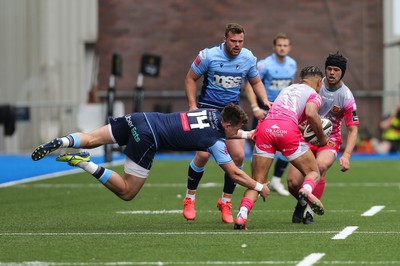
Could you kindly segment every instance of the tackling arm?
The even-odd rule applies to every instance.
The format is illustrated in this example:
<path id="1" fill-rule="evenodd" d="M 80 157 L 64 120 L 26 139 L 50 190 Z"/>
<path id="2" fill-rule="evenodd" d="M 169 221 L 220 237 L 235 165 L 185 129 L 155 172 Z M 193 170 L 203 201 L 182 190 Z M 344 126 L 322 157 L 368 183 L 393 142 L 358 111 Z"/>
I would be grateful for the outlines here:
<path id="1" fill-rule="evenodd" d="M 258 191 L 260 195 L 264 200 L 265 202 L 265 198 L 269 195 L 270 191 L 267 185 L 268 184 L 262 184 L 254 180 L 243 171 L 236 166 L 232 160 L 230 163 L 224 164 L 220 164 L 220 167 L 231 177 L 233 181 L 247 188 L 252 189 Z"/>

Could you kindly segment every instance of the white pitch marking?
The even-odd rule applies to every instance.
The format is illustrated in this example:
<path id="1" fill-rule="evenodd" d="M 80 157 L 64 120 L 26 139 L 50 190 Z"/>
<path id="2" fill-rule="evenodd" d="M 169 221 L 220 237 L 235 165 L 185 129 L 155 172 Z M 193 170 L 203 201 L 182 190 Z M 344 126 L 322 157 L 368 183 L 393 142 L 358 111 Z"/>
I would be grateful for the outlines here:
<path id="1" fill-rule="evenodd" d="M 307 256 L 301 261 L 297 264 L 295 265 L 298 266 L 309 266 L 313 265 L 319 261 L 324 255 L 325 257 L 325 253 L 311 253 L 311 254 Z"/>
<path id="2" fill-rule="evenodd" d="M 97 183 L 89 184 L 75 184 L 71 183 L 65 184 L 57 184 L 53 183 L 49 184 L 28 184 L 34 181 L 38 181 L 51 178 L 63 176 L 67 174 L 71 174 L 76 173 L 81 171 L 81 169 L 73 169 L 75 170 L 70 170 L 60 173 L 46 175 L 40 176 L 36 178 L 29 178 L 26 180 L 14 181 L 6 183 L 0 184 L 0 188 L 15 185 L 19 185 L 15 187 L 20 189 L 29 188 L 58 188 L 74 186 L 79 187 L 103 187 L 102 185 Z M 331 187 L 342 187 L 346 186 L 363 187 L 388 187 L 399 186 L 400 188 L 400 183 L 349 183 L 351 184 L 343 183 L 337 183 L 329 185 Z M 146 183 L 145 187 L 166 188 L 174 187 L 179 188 L 186 187 L 186 183 Z M 199 184 L 199 187 L 206 188 L 210 188 L 219 187 L 223 186 L 223 183 L 208 182 L 210 183 Z"/>
<path id="3" fill-rule="evenodd" d="M 129 261 L 107 262 L 70 262 L 54 262 L 32 261 L 28 261 L 24 262 L 0 262 L 0 266 L 15 266 L 19 265 L 26 266 L 39 266 L 43 265 L 50 266 L 92 266 L 92 265 L 96 266 L 100 265 L 109 266 L 134 265 L 154 265 L 158 266 L 169 265 L 280 265 L 278 264 L 290 265 L 294 263 L 293 261 L 171 261 L 153 261 L 155 262 L 147 261 Z"/>
<path id="4" fill-rule="evenodd" d="M 15 232 L 0 232 L 0 236 L 74 236 L 78 235 L 79 236 L 110 235 L 121 235 L 125 236 L 130 235 L 272 235 L 277 235 L 284 234 L 288 235 L 305 234 L 330 234 L 335 233 L 330 231 L 322 231 L 306 232 L 302 231 L 296 232 L 247 232 L 237 231 L 231 230 L 233 231 L 222 231 L 218 232 L 208 231 L 195 232 L 197 231 L 189 232 L 19 232 L 21 233 Z"/>
<path id="5" fill-rule="evenodd" d="M 372 207 L 367 211 L 360 215 L 363 216 L 372 216 L 376 214 L 382 210 L 382 209 L 386 207 L 384 206 L 374 206 Z"/>
<path id="6" fill-rule="evenodd" d="M 182 213 L 182 210 L 138 210 L 136 211 L 118 211 L 115 213 L 120 214 L 177 214 Z"/>
<path id="7" fill-rule="evenodd" d="M 355 231 L 358 227 L 359 226 L 349 226 L 345 228 L 342 231 L 335 235 L 332 239 L 334 240 L 338 240 L 341 239 L 339 240 L 345 239 Z"/>
<path id="8" fill-rule="evenodd" d="M 287 265 L 291 265 L 295 263 L 294 261 L 212 261 L 206 260 L 208 261 L 126 261 L 104 262 L 56 262 L 34 261 L 12 262 L 0 262 L 0 266 L 37 266 L 41 265 L 52 266 L 97 266 L 101 265 L 108 266 L 135 265 L 202 265 L 277 265 L 282 264 Z M 400 261 L 324 261 L 324 265 L 391 265 L 396 265 L 400 264 Z"/>

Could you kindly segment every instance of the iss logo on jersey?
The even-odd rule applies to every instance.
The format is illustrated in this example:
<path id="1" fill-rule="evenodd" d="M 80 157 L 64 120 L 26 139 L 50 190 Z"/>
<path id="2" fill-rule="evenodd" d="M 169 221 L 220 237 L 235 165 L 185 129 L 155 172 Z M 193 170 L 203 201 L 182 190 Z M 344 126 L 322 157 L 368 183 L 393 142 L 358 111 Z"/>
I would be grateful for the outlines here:
<path id="1" fill-rule="evenodd" d="M 214 81 L 213 83 L 217 86 L 222 87 L 227 89 L 231 88 L 235 88 L 239 86 L 241 84 L 242 80 L 242 79 L 241 75 L 234 75 L 227 73 L 225 73 L 215 72 L 214 77 Z"/>

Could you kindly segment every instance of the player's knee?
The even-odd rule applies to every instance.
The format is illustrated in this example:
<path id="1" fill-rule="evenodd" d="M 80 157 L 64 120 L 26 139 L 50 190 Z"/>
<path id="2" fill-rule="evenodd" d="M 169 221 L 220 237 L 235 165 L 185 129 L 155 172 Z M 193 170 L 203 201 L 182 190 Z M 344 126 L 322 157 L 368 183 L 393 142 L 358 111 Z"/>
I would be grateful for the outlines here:
<path id="1" fill-rule="evenodd" d="M 193 160 L 193 161 L 197 167 L 204 167 L 207 162 L 208 162 L 210 155 L 208 153 L 202 152 L 201 153 L 197 152 Z"/>
<path id="2" fill-rule="evenodd" d="M 288 178 L 287 183 L 288 183 L 288 187 L 289 191 L 298 191 L 302 183 L 302 181 L 299 177 L 299 179 L 293 178 Z"/>
<path id="3" fill-rule="evenodd" d="M 324 176 L 327 171 L 329 168 L 329 166 L 325 164 L 320 164 L 318 165 L 319 169 L 319 173 Z"/>
<path id="4" fill-rule="evenodd" d="M 234 161 L 235 165 L 239 166 L 243 165 L 243 164 L 245 157 L 244 153 L 240 153 L 236 154 L 230 154 L 233 161 Z"/>

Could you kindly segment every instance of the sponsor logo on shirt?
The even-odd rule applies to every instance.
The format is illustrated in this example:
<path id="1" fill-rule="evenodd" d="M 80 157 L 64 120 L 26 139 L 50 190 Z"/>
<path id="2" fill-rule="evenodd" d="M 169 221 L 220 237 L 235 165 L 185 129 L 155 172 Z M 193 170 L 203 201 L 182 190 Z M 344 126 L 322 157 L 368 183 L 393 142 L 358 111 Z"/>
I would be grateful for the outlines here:
<path id="1" fill-rule="evenodd" d="M 186 131 L 190 131 L 190 126 L 188 120 L 187 114 L 185 113 L 180 113 L 181 122 L 183 130 Z"/>
<path id="2" fill-rule="evenodd" d="M 274 79 L 271 81 L 270 90 L 276 90 L 280 91 L 291 84 L 292 80 L 290 79 Z"/>
<path id="3" fill-rule="evenodd" d="M 213 83 L 217 86 L 229 89 L 229 88 L 233 88 L 237 87 L 241 84 L 242 78 L 241 76 L 231 76 L 225 75 L 221 73 L 215 73 L 214 76 L 214 81 Z"/>
<path id="4" fill-rule="evenodd" d="M 200 65 L 201 61 L 202 60 L 206 59 L 206 55 L 204 51 L 200 51 L 198 55 L 194 61 L 194 64 L 198 67 Z"/>
<path id="5" fill-rule="evenodd" d="M 333 113 L 337 113 L 341 110 L 340 106 L 334 105 L 331 110 Z"/>
<path id="6" fill-rule="evenodd" d="M 225 154 L 228 154 L 229 153 L 226 145 L 225 144 L 224 149 Z"/>
<path id="7" fill-rule="evenodd" d="M 357 115 L 357 110 L 353 110 L 352 113 L 352 121 L 354 122 L 359 121 L 358 114 Z"/>
<path id="8" fill-rule="evenodd" d="M 194 61 L 194 64 L 198 67 L 200 65 L 201 61 L 200 57 L 198 55 Z"/>
<path id="9" fill-rule="evenodd" d="M 330 140 L 329 139 L 327 146 L 334 148 L 335 146 L 335 142 L 334 142 Z"/>

